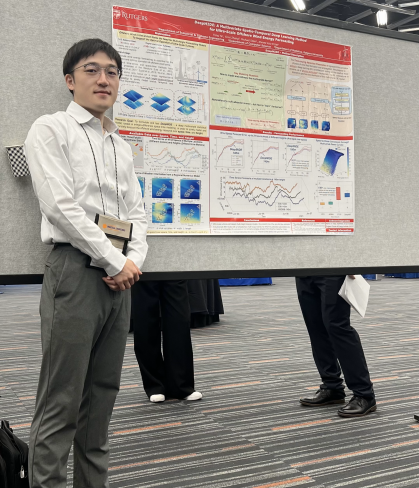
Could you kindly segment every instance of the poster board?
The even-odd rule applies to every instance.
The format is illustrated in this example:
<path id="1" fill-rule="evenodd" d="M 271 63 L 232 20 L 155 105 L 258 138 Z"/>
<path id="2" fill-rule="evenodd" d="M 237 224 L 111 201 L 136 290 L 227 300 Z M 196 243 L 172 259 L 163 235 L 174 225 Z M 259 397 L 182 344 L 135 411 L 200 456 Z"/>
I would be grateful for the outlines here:
<path id="1" fill-rule="evenodd" d="M 114 110 L 114 120 L 120 129 L 120 134 L 132 147 L 136 173 L 143 192 L 150 235 L 328 235 L 354 232 L 354 150 L 352 62 L 350 47 L 271 31 L 114 6 L 113 11 L 113 45 L 120 52 L 125 69 Z"/>
<path id="2" fill-rule="evenodd" d="M 419 55 L 417 43 L 324 26 L 183 0 L 134 0 L 126 6 L 173 15 L 198 18 L 212 23 L 222 18 L 224 23 L 351 46 L 353 60 L 353 94 L 356 105 L 354 114 L 356 175 L 355 232 L 349 236 L 225 236 L 149 236 L 150 249 L 144 268 L 145 273 L 160 273 L 188 277 L 218 276 L 222 277 L 292 275 L 364 269 L 379 273 L 382 268 L 418 272 L 419 256 L 419 201 L 417 197 L 419 185 L 419 166 L 413 162 L 419 153 L 419 85 Z M 111 13 L 114 2 L 93 0 L 88 3 L 75 0 L 70 4 L 61 1 L 54 4 L 26 3 L 23 16 L 16 15 L 16 7 L 9 2 L 3 6 L 0 34 L 4 68 L 0 72 L 0 97 L 2 104 L 0 115 L 0 143 L 2 147 L 22 144 L 31 125 L 41 115 L 66 109 L 71 99 L 62 76 L 62 60 L 68 48 L 76 41 L 90 37 L 99 37 L 112 43 Z M 0 223 L 2 231 L 0 249 L 0 274 L 2 282 L 29 282 L 38 279 L 43 272 L 45 259 L 51 249 L 40 241 L 40 215 L 30 179 L 13 177 L 5 150 L 0 150 Z"/>

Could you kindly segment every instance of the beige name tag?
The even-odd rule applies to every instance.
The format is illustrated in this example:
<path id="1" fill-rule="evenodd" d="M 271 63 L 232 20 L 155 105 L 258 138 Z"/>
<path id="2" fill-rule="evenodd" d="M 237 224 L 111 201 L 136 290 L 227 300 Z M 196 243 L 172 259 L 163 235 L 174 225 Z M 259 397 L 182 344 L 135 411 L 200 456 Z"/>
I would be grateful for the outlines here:
<path id="1" fill-rule="evenodd" d="M 128 242 L 131 241 L 133 224 L 132 223 L 101 214 L 96 214 L 95 222 L 99 227 L 106 235 L 114 247 L 116 248 L 125 255 L 126 253 Z"/>

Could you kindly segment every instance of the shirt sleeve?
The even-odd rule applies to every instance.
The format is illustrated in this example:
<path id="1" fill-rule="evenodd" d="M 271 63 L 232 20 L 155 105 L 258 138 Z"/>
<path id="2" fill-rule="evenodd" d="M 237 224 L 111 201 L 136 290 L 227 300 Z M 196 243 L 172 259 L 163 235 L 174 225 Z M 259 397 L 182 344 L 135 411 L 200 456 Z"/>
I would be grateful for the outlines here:
<path id="1" fill-rule="evenodd" d="M 145 260 L 148 248 L 148 245 L 146 241 L 147 225 L 147 221 L 143 203 L 142 200 L 141 189 L 134 171 L 134 167 L 132 165 L 129 178 L 129 187 L 124 199 L 128 209 L 128 220 L 133 223 L 132 240 L 128 243 L 127 252 L 127 257 L 131 260 L 141 269 Z"/>
<path id="2" fill-rule="evenodd" d="M 50 223 L 55 226 L 68 237 L 68 242 L 94 260 L 96 265 L 103 268 L 109 276 L 114 276 L 120 272 L 125 265 L 126 257 L 112 245 L 105 235 L 93 221 L 88 218 L 85 211 L 74 198 L 74 187 L 72 173 L 69 161 L 68 146 L 64 132 L 54 120 L 49 120 L 47 115 L 34 123 L 25 142 L 25 152 L 32 179 L 34 190 L 40 204 L 41 211 Z"/>

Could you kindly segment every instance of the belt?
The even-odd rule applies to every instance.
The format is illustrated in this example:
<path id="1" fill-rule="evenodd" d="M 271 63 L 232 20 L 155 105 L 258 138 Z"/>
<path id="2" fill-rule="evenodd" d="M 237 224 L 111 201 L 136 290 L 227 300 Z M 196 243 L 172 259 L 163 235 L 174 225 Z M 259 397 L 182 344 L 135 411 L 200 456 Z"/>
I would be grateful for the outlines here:
<path id="1" fill-rule="evenodd" d="M 53 248 L 55 249 L 59 247 L 69 246 L 71 247 L 73 246 L 69 243 L 54 243 L 54 247 Z"/>

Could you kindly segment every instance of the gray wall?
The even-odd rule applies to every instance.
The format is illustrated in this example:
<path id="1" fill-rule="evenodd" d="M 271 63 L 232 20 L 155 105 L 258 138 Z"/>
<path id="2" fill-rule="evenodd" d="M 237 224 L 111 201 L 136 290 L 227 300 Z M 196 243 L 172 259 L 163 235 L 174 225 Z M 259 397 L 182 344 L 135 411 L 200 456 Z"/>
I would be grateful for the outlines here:
<path id="1" fill-rule="evenodd" d="M 419 45 L 414 43 L 260 15 L 182 0 L 127 0 L 123 6 L 228 23 L 274 31 L 353 46 L 354 103 L 355 113 L 355 175 L 356 228 L 354 236 L 311 236 L 243 237 L 217 236 L 173 237 L 155 236 L 149 238 L 150 249 L 144 271 L 196 271 L 393 266 L 419 265 L 419 201 L 417 197 L 419 189 L 419 82 Z M 0 208 L 1 222 L 0 275 L 33 274 L 43 273 L 43 261 L 49 249 L 40 240 L 40 215 L 29 177 L 13 178 L 3 146 L 23 143 L 33 121 L 41 115 L 66 109 L 71 97 L 65 86 L 61 70 L 63 56 L 72 43 L 84 38 L 97 36 L 111 42 L 111 10 L 113 2 L 109 0 L 80 0 L 48 2 L 24 0 L 20 2 L 3 2 L 0 26 L 1 63 L 0 68 Z"/>

